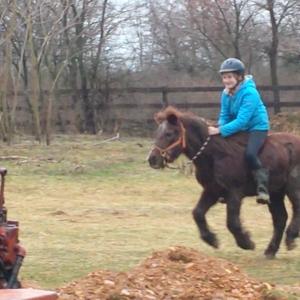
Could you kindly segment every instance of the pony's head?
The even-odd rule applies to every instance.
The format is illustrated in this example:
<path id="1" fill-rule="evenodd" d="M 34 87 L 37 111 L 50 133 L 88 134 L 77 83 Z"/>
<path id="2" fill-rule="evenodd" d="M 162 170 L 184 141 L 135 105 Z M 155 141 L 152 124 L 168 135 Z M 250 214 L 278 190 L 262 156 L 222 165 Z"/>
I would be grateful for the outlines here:
<path id="1" fill-rule="evenodd" d="M 155 121 L 157 122 L 158 126 L 155 136 L 154 146 L 149 155 L 148 160 L 151 167 L 157 169 L 164 168 L 166 164 L 172 162 L 182 153 L 186 146 L 186 142 L 185 129 L 182 122 L 182 113 L 173 107 L 167 107 L 165 110 L 160 112 L 155 115 Z"/>

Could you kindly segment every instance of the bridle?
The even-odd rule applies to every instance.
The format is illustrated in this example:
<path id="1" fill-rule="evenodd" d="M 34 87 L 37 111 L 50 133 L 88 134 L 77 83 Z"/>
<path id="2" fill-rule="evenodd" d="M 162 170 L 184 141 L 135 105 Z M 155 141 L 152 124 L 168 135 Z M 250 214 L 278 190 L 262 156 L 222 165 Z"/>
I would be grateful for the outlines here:
<path id="1" fill-rule="evenodd" d="M 186 131 L 182 123 L 180 121 L 180 134 L 178 139 L 166 148 L 162 148 L 156 145 L 153 146 L 153 149 L 157 149 L 160 153 L 161 156 L 166 160 L 170 157 L 168 153 L 168 151 L 180 145 L 183 151 L 186 147 Z"/>
<path id="2" fill-rule="evenodd" d="M 178 139 L 166 148 L 162 148 L 156 145 L 154 145 L 152 150 L 155 149 L 157 149 L 160 153 L 160 154 L 164 159 L 166 163 L 169 157 L 170 159 L 170 155 L 168 153 L 168 151 L 180 145 L 183 151 L 186 147 L 186 130 L 183 125 L 181 121 L 180 123 L 180 135 Z M 202 145 L 197 153 L 191 158 L 191 162 L 195 162 L 196 159 L 201 156 L 201 155 L 205 149 L 211 138 L 211 137 L 209 134 L 206 139 Z"/>

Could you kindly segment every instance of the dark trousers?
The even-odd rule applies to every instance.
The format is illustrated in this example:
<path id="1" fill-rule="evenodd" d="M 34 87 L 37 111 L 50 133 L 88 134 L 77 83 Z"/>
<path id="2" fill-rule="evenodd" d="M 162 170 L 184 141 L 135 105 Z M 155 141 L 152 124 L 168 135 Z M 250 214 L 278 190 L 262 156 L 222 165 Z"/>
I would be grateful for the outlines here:
<path id="1" fill-rule="evenodd" d="M 248 165 L 251 170 L 256 170 L 262 168 L 262 166 L 261 162 L 258 157 L 258 153 L 264 142 L 267 136 L 268 132 L 267 130 L 263 131 L 254 131 L 250 132 L 247 146 L 245 155 L 246 161 Z"/>

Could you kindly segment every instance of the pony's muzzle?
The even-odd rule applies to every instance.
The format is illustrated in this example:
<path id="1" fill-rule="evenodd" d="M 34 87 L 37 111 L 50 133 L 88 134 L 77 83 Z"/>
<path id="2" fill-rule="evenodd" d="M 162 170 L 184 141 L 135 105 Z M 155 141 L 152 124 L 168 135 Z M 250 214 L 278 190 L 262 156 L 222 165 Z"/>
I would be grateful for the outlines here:
<path id="1" fill-rule="evenodd" d="M 160 169 L 165 167 L 165 161 L 164 157 L 161 156 L 157 151 L 153 150 L 152 150 L 149 155 L 148 158 L 148 162 L 151 167 L 155 169 Z"/>

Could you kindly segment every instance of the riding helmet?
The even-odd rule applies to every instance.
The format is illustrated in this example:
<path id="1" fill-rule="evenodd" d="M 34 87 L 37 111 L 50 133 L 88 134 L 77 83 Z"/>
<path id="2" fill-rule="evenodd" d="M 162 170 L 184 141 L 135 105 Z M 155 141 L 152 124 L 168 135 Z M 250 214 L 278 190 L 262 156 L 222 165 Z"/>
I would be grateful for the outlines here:
<path id="1" fill-rule="evenodd" d="M 244 74 L 245 70 L 245 66 L 244 66 L 243 62 L 236 58 L 228 58 L 222 63 L 220 68 L 219 73 L 234 72 L 238 73 L 239 74 Z"/>

